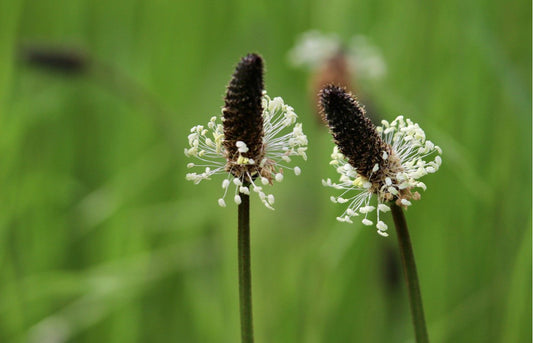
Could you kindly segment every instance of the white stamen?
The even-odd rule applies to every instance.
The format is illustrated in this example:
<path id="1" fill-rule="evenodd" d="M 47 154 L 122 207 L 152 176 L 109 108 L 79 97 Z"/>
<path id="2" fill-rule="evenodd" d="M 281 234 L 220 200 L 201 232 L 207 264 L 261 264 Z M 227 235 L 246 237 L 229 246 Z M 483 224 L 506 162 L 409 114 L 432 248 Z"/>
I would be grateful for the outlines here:
<path id="1" fill-rule="evenodd" d="M 411 202 L 406 199 L 401 199 L 401 204 L 405 206 L 410 206 L 411 204 Z"/>
<path id="2" fill-rule="evenodd" d="M 241 153 L 245 153 L 249 150 L 246 144 L 242 141 L 237 141 L 236 144 L 235 144 L 238 149 L 239 152 Z"/>
<path id="3" fill-rule="evenodd" d="M 360 214 L 361 213 L 364 214 L 372 212 L 375 208 L 374 206 L 364 206 L 359 209 Z"/>
<path id="4" fill-rule="evenodd" d="M 362 220 L 362 222 L 364 225 L 369 226 L 373 225 L 373 222 L 365 218 L 365 219 Z"/>
<path id="5" fill-rule="evenodd" d="M 384 237 L 388 237 L 389 236 L 388 233 L 384 232 L 386 231 L 377 230 L 377 233 L 382 236 Z"/>
<path id="6" fill-rule="evenodd" d="M 379 221 L 376 225 L 377 228 L 381 231 L 385 231 L 389 228 L 388 227 L 383 221 Z"/>

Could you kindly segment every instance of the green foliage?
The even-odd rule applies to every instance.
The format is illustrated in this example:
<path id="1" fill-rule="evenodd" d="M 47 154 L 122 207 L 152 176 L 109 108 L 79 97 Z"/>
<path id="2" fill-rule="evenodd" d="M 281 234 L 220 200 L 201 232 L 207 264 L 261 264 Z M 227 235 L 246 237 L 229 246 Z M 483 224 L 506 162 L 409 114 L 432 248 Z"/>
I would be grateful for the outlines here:
<path id="1" fill-rule="evenodd" d="M 189 128 L 220 113 L 224 91 L 237 60 L 248 52 L 261 52 L 267 64 L 266 85 L 270 96 L 282 95 L 299 115 L 309 139 L 309 159 L 298 178 L 287 176 L 283 184 L 275 186 L 276 212 L 268 211 L 254 198 L 251 204 L 252 268 L 256 342 L 409 342 L 413 336 L 405 288 L 400 275 L 395 234 L 386 240 L 358 223 L 351 225 L 334 221 L 341 208 L 329 201 L 330 190 L 321 186 L 320 179 L 336 175 L 328 164 L 332 144 L 329 133 L 316 123 L 307 89 L 308 74 L 289 67 L 286 55 L 300 33 L 312 29 L 338 33 L 345 41 L 355 34 L 367 35 L 382 49 L 389 75 L 379 82 L 358 85 L 382 117 L 389 119 L 404 113 L 422 126 L 428 137 L 444 149 L 442 170 L 423 179 L 429 190 L 406 213 L 415 250 L 431 342 L 531 342 L 531 3 L 524 1 L 327 1 L 130 1 L 76 0 L 4 1 L 0 4 L 0 342 L 237 342 L 239 336 L 236 243 L 236 205 L 218 208 L 219 181 L 195 186 L 185 180 L 187 162 L 183 153 Z M 18 56 L 20 45 L 48 44 L 84 50 L 102 63 L 80 75 L 60 75 L 28 67 Z"/>

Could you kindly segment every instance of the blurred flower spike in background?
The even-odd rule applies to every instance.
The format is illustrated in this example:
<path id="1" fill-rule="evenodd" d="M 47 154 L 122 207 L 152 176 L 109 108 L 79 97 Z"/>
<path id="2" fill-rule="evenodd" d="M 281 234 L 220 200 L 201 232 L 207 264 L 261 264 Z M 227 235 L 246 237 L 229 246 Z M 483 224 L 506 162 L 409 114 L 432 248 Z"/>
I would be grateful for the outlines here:
<path id="1" fill-rule="evenodd" d="M 292 156 L 299 156 L 306 160 L 307 138 L 302 129 L 302 124 L 296 122 L 297 116 L 292 107 L 285 104 L 281 97 L 270 98 L 262 88 L 262 61 L 258 55 L 251 54 L 245 57 L 238 66 L 228 89 L 221 125 L 216 116 L 212 117 L 207 126 L 200 125 L 193 127 L 188 137 L 189 147 L 185 149 L 185 156 L 199 159 L 201 163 L 188 163 L 188 168 L 203 168 L 202 172 L 187 173 L 186 178 L 196 184 L 216 174 L 225 174 L 226 178 L 222 182 L 223 196 L 218 200 L 219 206 L 226 207 L 225 198 L 233 184 L 233 198 L 236 204 L 241 204 L 240 193 L 244 194 L 257 193 L 266 208 L 272 209 L 275 199 L 273 195 L 264 193 L 263 186 L 283 181 L 285 169 L 292 170 L 296 176 L 302 172 L 298 166 L 288 167 Z M 259 113 L 246 113 L 257 109 Z M 259 80 L 253 80 L 254 72 Z M 259 106 L 253 106 L 255 100 Z M 251 68 L 252 78 L 249 74 Z"/>
<path id="2" fill-rule="evenodd" d="M 325 34 L 315 30 L 311 30 L 301 34 L 293 48 L 288 52 L 288 58 L 291 65 L 298 68 L 304 68 L 313 71 L 317 70 L 330 59 L 334 57 L 341 52 L 346 54 L 350 69 L 357 75 L 358 80 L 377 80 L 383 78 L 387 72 L 387 67 L 380 49 L 376 46 L 364 35 L 355 35 L 350 39 L 348 44 L 344 44 L 340 38 L 335 34 Z"/>

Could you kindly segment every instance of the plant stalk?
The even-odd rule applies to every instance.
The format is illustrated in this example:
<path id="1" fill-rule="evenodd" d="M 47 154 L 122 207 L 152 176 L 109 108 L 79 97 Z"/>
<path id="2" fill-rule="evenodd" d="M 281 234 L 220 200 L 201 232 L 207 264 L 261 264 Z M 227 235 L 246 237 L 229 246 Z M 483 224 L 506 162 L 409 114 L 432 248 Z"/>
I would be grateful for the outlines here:
<path id="1" fill-rule="evenodd" d="M 408 290 L 413 324 L 414 326 L 416 341 L 418 343 L 428 343 L 429 340 L 424 315 L 423 306 L 418 278 L 416 268 L 414 255 L 406 221 L 402 208 L 394 203 L 392 203 L 391 208 L 392 214 L 396 229 L 403 268 Z"/>
<path id="2" fill-rule="evenodd" d="M 240 319 L 241 321 L 241 339 L 242 343 L 253 343 L 253 320 L 252 316 L 251 273 L 250 235 L 249 214 L 249 195 L 240 193 L 241 202 L 238 206 L 238 258 L 239 280 Z"/>

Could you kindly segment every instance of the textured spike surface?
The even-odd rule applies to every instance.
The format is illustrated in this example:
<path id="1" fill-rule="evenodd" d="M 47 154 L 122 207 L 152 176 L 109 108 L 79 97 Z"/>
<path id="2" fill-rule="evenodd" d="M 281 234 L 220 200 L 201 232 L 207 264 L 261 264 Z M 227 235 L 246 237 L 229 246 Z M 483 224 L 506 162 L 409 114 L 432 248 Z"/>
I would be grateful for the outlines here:
<path id="1" fill-rule="evenodd" d="M 223 109 L 223 125 L 225 138 L 224 145 L 227 153 L 227 157 L 230 161 L 234 160 L 239 156 L 236 144 L 238 140 L 245 143 L 249 150 L 241 155 L 247 158 L 250 158 L 256 161 L 260 161 L 264 154 L 262 146 L 263 135 L 262 100 L 262 95 L 264 87 L 263 76 L 263 60 L 258 54 L 248 54 L 239 62 L 228 86 L 225 98 L 225 105 Z"/>
<path id="2" fill-rule="evenodd" d="M 335 142 L 339 148 L 340 152 L 346 157 L 351 165 L 358 170 L 357 172 L 371 181 L 377 177 L 379 177 L 378 173 L 373 172 L 374 166 L 382 163 L 381 155 L 383 151 L 390 151 L 390 147 L 382 141 L 371 121 L 366 117 L 364 108 L 358 103 L 354 97 L 343 88 L 332 85 L 327 85 L 319 94 L 321 108 L 330 128 Z"/>

